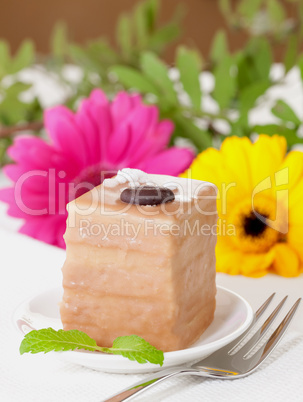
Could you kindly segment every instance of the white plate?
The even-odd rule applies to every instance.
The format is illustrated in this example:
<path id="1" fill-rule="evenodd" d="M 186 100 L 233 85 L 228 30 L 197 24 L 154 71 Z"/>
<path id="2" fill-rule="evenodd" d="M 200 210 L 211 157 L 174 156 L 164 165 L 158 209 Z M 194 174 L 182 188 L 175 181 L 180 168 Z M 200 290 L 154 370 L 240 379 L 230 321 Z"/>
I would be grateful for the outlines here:
<path id="1" fill-rule="evenodd" d="M 199 360 L 227 344 L 237 337 L 248 328 L 253 319 L 253 312 L 251 306 L 241 297 L 235 293 L 219 286 L 217 289 L 217 305 L 213 322 L 203 334 L 197 342 L 187 349 L 165 353 L 164 363 L 162 369 L 177 365 Z M 62 289 L 56 288 L 42 293 L 21 304 L 14 313 L 13 320 L 16 326 L 23 334 L 29 332 L 31 326 L 35 329 L 51 327 L 55 329 L 62 328 L 59 312 L 59 304 L 62 298 Z M 140 364 L 119 356 L 86 351 L 68 351 L 64 352 L 54 352 L 63 360 L 105 372 L 116 373 L 140 373 L 160 370 L 159 366 L 148 363 L 144 364 Z"/>

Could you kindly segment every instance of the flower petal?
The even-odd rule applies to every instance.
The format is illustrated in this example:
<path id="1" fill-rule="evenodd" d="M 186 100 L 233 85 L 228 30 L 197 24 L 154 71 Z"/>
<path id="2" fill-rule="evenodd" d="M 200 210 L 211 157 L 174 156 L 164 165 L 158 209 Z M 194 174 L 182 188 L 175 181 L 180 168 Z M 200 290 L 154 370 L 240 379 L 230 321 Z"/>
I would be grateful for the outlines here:
<path id="1" fill-rule="evenodd" d="M 290 196 L 292 196 L 292 192 L 295 191 L 296 186 L 302 181 L 303 175 L 303 152 L 299 151 L 292 151 L 288 153 L 288 154 L 280 167 L 280 170 L 287 169 L 288 169 L 288 186 L 287 186 L 290 192 Z"/>
<path id="2" fill-rule="evenodd" d="M 5 203 L 9 203 L 14 202 L 14 188 L 12 187 L 8 187 L 10 188 L 1 188 L 0 191 L 0 201 L 4 202 Z"/>
<path id="3" fill-rule="evenodd" d="M 251 172 L 252 183 L 254 188 L 269 176 L 274 183 L 274 173 L 278 172 L 281 168 L 282 163 L 286 153 L 287 147 L 286 141 L 284 137 L 275 135 L 271 137 L 264 135 L 260 135 L 257 141 L 253 144 L 252 149 L 250 160 Z"/>
<path id="4" fill-rule="evenodd" d="M 144 137 L 146 137 L 144 141 L 141 141 L 136 150 L 136 152 L 130 152 L 128 155 L 128 164 L 134 165 L 139 164 L 145 160 L 150 158 L 154 155 L 163 150 L 167 145 L 172 134 L 174 127 L 173 123 L 167 120 L 162 120 L 156 128 L 151 128 L 149 133 Z"/>
<path id="5" fill-rule="evenodd" d="M 27 220 L 21 228 L 20 227 L 19 233 L 25 234 L 36 239 L 44 242 L 50 244 L 55 245 L 59 247 L 64 248 L 64 243 L 63 236 L 64 230 L 62 230 L 65 225 L 66 216 L 49 216 L 47 217 L 37 217 Z"/>
<path id="6" fill-rule="evenodd" d="M 91 93 L 89 97 L 89 98 L 93 103 L 98 104 L 103 106 L 107 106 L 109 103 L 107 98 L 103 91 L 100 89 L 94 89 Z"/>
<path id="7" fill-rule="evenodd" d="M 156 126 L 158 118 L 158 109 L 154 106 L 148 106 L 141 104 L 132 110 L 131 114 L 128 117 L 127 122 L 130 126 L 132 130 L 132 144 L 130 144 L 131 149 L 130 152 L 136 152 L 142 141 L 144 142 L 145 138 L 150 136 Z"/>
<path id="8" fill-rule="evenodd" d="M 130 95 L 126 92 L 119 92 L 112 103 L 111 108 L 111 110 L 113 118 L 113 123 L 115 128 L 121 124 L 127 117 L 131 111 L 133 107 L 133 103 Z"/>
<path id="9" fill-rule="evenodd" d="M 85 167 L 86 161 L 86 152 L 82 152 L 85 150 L 85 142 L 83 134 L 75 122 L 73 114 L 65 108 L 61 106 L 59 106 L 45 111 L 44 116 L 45 126 L 56 148 L 60 150 L 70 162 L 80 170 Z"/>
<path id="10" fill-rule="evenodd" d="M 148 173 L 161 174 L 165 174 L 175 176 L 186 170 L 190 165 L 194 157 L 194 153 L 191 149 L 171 147 L 152 157 L 148 160 L 142 163 L 142 169 Z"/>
<path id="11" fill-rule="evenodd" d="M 20 135 L 15 138 L 13 145 L 9 147 L 8 154 L 14 161 L 19 163 L 23 165 L 24 167 L 32 169 L 42 169 L 46 167 L 57 165 L 62 166 L 63 159 L 50 144 L 46 143 L 42 138 L 26 135 Z"/>
<path id="12" fill-rule="evenodd" d="M 275 258 L 273 264 L 273 271 L 279 275 L 286 277 L 291 277 L 298 276 L 300 272 L 300 265 L 298 256 L 294 250 L 286 243 L 278 243 L 274 246 Z"/>
<path id="13" fill-rule="evenodd" d="M 83 100 L 77 113 L 75 119 L 78 126 L 81 131 L 85 134 L 86 142 L 87 156 L 88 164 L 94 165 L 100 162 L 101 158 L 100 147 L 100 135 L 96 117 L 92 113 L 91 101 L 87 99 Z"/>
<path id="14" fill-rule="evenodd" d="M 273 262 L 275 254 L 272 250 L 265 253 L 245 253 L 231 246 L 225 236 L 218 236 L 218 239 L 216 249 L 217 271 L 233 275 L 241 275 L 252 277 L 260 277 L 266 275 Z"/>
<path id="15" fill-rule="evenodd" d="M 172 121 L 168 120 L 162 120 L 157 126 L 154 136 L 153 136 L 155 140 L 157 140 L 159 148 L 167 146 L 174 130 L 174 125 Z"/>
<path id="16" fill-rule="evenodd" d="M 131 134 L 131 127 L 127 124 L 123 124 L 116 128 L 111 136 L 108 147 L 107 152 L 107 166 L 111 167 L 116 165 L 117 170 L 123 167 L 127 166 L 128 162 L 127 162 L 129 154 L 128 149 L 132 139 Z"/>
<path id="17" fill-rule="evenodd" d="M 213 148 L 208 148 L 208 149 L 199 154 L 198 156 L 191 165 L 188 171 L 181 175 L 182 177 L 186 177 L 198 180 L 207 181 L 215 184 L 218 189 L 218 199 L 217 204 L 218 212 L 226 214 L 231 212 L 237 202 L 242 201 L 251 195 L 247 190 L 242 188 L 239 184 L 235 182 L 235 177 L 233 172 L 225 162 L 221 155 L 220 151 Z"/>
<path id="18" fill-rule="evenodd" d="M 230 137 L 227 141 L 223 141 L 221 148 L 220 154 L 221 158 L 224 162 L 224 164 L 232 174 L 233 178 L 233 182 L 236 183 L 237 187 L 242 189 L 242 192 L 250 193 L 252 188 L 251 169 L 250 157 L 251 151 L 253 146 L 248 138 Z"/>

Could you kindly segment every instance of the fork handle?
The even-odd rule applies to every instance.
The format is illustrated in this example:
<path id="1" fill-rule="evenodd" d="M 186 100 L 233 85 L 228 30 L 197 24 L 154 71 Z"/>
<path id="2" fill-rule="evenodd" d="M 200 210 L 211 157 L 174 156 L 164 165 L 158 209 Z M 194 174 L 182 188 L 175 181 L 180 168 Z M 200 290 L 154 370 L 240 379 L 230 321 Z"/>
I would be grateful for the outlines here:
<path id="1" fill-rule="evenodd" d="M 142 381 L 136 383 L 124 390 L 103 401 L 104 402 L 115 402 L 128 401 L 132 399 L 139 394 L 149 389 L 155 385 L 165 380 L 175 376 L 187 374 L 194 374 L 199 371 L 191 368 L 177 367 L 169 369 L 158 372 Z"/>

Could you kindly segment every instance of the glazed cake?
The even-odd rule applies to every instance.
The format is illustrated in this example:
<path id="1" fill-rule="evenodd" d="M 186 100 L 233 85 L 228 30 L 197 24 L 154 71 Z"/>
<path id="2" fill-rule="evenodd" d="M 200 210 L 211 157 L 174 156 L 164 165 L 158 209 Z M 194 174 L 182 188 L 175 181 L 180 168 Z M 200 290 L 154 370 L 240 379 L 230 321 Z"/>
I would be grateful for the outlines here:
<path id="1" fill-rule="evenodd" d="M 104 180 L 103 184 L 68 204 L 68 217 L 65 238 L 67 255 L 63 270 L 63 282 L 64 294 L 60 309 L 64 330 L 77 329 L 83 331 L 96 340 L 98 345 L 110 347 L 114 339 L 120 336 L 137 334 L 159 349 L 169 351 L 186 348 L 197 340 L 214 319 L 216 288 L 215 282 L 216 206 L 216 187 L 210 183 L 161 175 L 152 175 L 133 169 L 122 169 L 114 178 Z"/>

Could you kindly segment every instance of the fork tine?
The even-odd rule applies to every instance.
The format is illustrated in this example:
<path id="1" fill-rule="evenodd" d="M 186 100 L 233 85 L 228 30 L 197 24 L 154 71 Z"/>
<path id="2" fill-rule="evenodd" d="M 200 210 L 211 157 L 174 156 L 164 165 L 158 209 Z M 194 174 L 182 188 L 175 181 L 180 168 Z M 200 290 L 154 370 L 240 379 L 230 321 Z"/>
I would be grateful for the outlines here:
<path id="1" fill-rule="evenodd" d="M 254 358 L 259 353 L 260 357 L 255 365 L 252 367 L 250 371 L 256 369 L 262 362 L 274 349 L 285 333 L 289 326 L 299 306 L 302 299 L 300 297 L 294 304 L 278 326 L 268 340 L 253 356 Z"/>
<path id="2" fill-rule="evenodd" d="M 253 320 L 251 324 L 246 331 L 240 335 L 237 339 L 228 345 L 233 347 L 228 351 L 228 354 L 232 354 L 232 353 L 246 337 L 258 321 L 269 305 L 274 297 L 276 293 L 274 292 L 260 307 L 256 312 Z"/>
<path id="3" fill-rule="evenodd" d="M 263 338 L 270 327 L 270 326 L 279 313 L 286 301 L 288 297 L 287 295 L 278 305 L 270 315 L 265 321 L 260 328 L 249 340 L 237 353 L 242 353 L 244 360 L 251 350 L 256 344 L 258 342 Z"/>
<path id="4" fill-rule="evenodd" d="M 256 312 L 255 315 L 257 320 L 258 319 L 259 319 L 264 312 L 267 308 L 270 303 L 275 295 L 276 295 L 275 291 L 261 306 Z"/>

